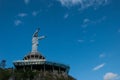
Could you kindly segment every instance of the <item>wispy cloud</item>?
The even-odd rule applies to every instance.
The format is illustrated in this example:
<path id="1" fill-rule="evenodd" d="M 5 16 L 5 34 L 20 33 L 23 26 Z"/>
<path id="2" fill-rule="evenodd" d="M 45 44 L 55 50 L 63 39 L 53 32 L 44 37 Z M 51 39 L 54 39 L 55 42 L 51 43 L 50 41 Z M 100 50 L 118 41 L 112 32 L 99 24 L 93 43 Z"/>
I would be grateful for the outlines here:
<path id="1" fill-rule="evenodd" d="M 82 26 L 81 24 L 81 27 L 86 28 L 88 25 L 89 24 L 92 22 L 90 19 L 86 18 L 83 20 Z"/>
<path id="2" fill-rule="evenodd" d="M 67 19 L 69 15 L 67 12 L 64 16 L 64 19 Z"/>
<path id="3" fill-rule="evenodd" d="M 27 13 L 19 13 L 18 16 L 20 17 L 24 17 L 28 15 Z"/>
<path id="4" fill-rule="evenodd" d="M 83 19 L 83 21 L 81 27 L 85 28 L 89 26 L 90 25 L 94 25 L 102 22 L 106 20 L 106 16 L 104 16 L 96 20 L 94 20 L 87 18 Z"/>
<path id="5" fill-rule="evenodd" d="M 32 14 L 33 16 L 37 16 L 39 13 L 39 11 L 33 11 Z"/>
<path id="6" fill-rule="evenodd" d="M 99 55 L 100 58 L 104 58 L 105 56 L 105 54 L 103 53 Z"/>
<path id="7" fill-rule="evenodd" d="M 105 63 L 104 63 L 102 64 L 101 64 L 93 68 L 94 71 L 98 70 L 105 66 Z"/>
<path id="8" fill-rule="evenodd" d="M 79 39 L 78 41 L 79 43 L 83 43 L 85 41 L 83 39 Z"/>
<path id="9" fill-rule="evenodd" d="M 73 6 L 79 4 L 83 3 L 82 2 L 82 0 L 57 0 L 61 2 L 60 3 L 64 6 L 68 7 Z"/>
<path id="10" fill-rule="evenodd" d="M 15 26 L 18 26 L 23 23 L 22 22 L 21 20 L 15 20 L 14 22 Z"/>
<path id="11" fill-rule="evenodd" d="M 118 29 L 119 34 L 120 33 L 120 29 Z"/>
<path id="12" fill-rule="evenodd" d="M 26 4 L 29 4 L 30 0 L 24 0 L 25 5 Z"/>
<path id="13" fill-rule="evenodd" d="M 90 42 L 95 42 L 95 40 L 91 39 Z"/>
<path id="14" fill-rule="evenodd" d="M 110 72 L 109 72 L 105 74 L 103 78 L 105 79 L 103 80 L 120 80 L 120 78 L 118 74 Z"/>
<path id="15" fill-rule="evenodd" d="M 95 24 L 100 23 L 106 20 L 106 18 L 108 17 L 104 16 L 92 22 Z"/>
<path id="16" fill-rule="evenodd" d="M 90 22 L 90 19 L 86 18 L 83 20 L 83 23 L 87 23 Z"/>
<path id="17" fill-rule="evenodd" d="M 109 3 L 109 0 L 57 0 L 63 5 L 61 6 L 70 7 L 74 6 L 79 5 L 81 9 L 84 9 L 90 7 L 97 7 L 105 5 Z"/>

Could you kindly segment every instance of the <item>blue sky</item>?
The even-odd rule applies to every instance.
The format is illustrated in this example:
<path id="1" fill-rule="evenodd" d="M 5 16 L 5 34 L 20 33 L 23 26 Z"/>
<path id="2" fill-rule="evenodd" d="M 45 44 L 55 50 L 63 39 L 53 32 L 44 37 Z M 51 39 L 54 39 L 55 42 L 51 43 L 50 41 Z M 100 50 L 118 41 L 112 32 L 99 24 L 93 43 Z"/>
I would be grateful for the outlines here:
<path id="1" fill-rule="evenodd" d="M 23 58 L 27 53 L 31 51 L 31 42 L 32 36 L 35 30 L 39 27 L 40 29 L 40 34 L 38 35 L 43 35 L 47 36 L 47 38 L 39 42 L 39 48 L 38 50 L 45 56 L 47 60 L 52 61 L 54 61 L 62 63 L 67 64 L 71 67 L 70 72 L 69 74 L 76 78 L 78 80 L 120 80 L 120 24 L 120 1 L 118 0 L 0 0 L 0 60 L 5 59 L 7 60 L 7 66 L 5 67 L 13 67 L 12 61 L 17 60 L 23 59 Z"/>

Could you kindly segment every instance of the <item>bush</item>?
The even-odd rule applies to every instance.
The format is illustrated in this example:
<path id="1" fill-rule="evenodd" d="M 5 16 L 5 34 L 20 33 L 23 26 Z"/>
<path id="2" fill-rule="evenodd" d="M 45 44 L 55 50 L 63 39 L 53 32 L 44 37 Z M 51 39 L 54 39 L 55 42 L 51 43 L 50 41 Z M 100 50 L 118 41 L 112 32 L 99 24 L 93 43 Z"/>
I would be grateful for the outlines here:
<path id="1" fill-rule="evenodd" d="M 0 69 L 0 80 L 8 80 L 9 79 L 11 75 L 11 71 L 4 69 Z"/>

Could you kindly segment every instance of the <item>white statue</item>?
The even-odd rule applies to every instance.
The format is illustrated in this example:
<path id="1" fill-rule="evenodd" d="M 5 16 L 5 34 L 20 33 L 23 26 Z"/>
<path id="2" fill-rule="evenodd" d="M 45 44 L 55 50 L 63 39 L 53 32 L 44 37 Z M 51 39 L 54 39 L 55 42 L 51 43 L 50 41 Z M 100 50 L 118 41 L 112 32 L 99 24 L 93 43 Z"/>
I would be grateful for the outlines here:
<path id="1" fill-rule="evenodd" d="M 40 31 L 39 27 L 33 35 L 32 40 L 32 52 L 37 52 L 37 49 L 39 44 L 38 40 L 44 39 L 45 37 L 46 36 L 42 36 L 38 37 L 38 32 Z"/>

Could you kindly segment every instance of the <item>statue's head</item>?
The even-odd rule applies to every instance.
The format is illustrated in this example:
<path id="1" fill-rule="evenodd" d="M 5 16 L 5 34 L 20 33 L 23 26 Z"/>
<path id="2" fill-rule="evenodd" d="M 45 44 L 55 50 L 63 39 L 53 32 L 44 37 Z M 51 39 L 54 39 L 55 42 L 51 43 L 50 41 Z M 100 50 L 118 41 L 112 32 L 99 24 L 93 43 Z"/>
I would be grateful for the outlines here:
<path id="1" fill-rule="evenodd" d="M 38 37 L 38 33 L 40 30 L 40 29 L 39 27 L 33 35 L 33 37 Z"/>

